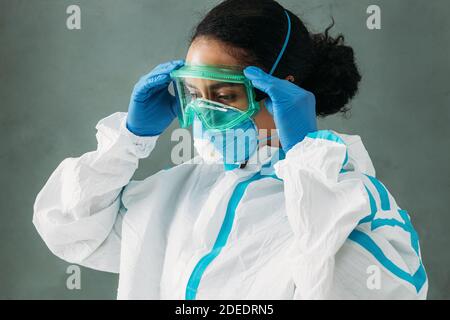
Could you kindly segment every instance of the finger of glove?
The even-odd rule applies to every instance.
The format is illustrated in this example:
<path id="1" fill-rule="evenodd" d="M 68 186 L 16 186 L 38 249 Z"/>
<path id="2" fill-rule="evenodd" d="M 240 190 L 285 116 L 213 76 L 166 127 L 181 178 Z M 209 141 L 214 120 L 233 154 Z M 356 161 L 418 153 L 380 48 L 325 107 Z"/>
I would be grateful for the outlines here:
<path id="1" fill-rule="evenodd" d="M 185 61 L 183 60 L 176 60 L 164 63 L 163 63 L 159 65 L 151 71 L 148 75 L 144 76 L 144 77 L 153 75 L 166 74 L 167 74 L 176 69 L 184 65 Z"/>
<path id="2" fill-rule="evenodd" d="M 258 89 L 262 91 L 270 96 L 273 101 L 276 97 L 279 91 L 278 88 L 280 85 L 281 80 L 266 73 L 259 68 L 251 66 L 252 67 L 247 67 L 244 71 L 245 76 L 251 81 L 253 86 Z"/>
<path id="3" fill-rule="evenodd" d="M 164 63 L 158 66 L 153 70 L 149 73 L 140 78 L 134 89 L 134 92 L 143 94 L 148 93 L 152 89 L 156 90 L 167 87 L 171 81 L 170 72 L 184 65 L 184 60 L 175 60 L 175 61 Z"/>
<path id="4" fill-rule="evenodd" d="M 154 76 L 146 79 L 142 79 L 137 83 L 135 87 L 133 96 L 135 100 L 145 100 L 153 94 L 168 87 L 171 79 L 169 75 L 162 74 L 160 75 Z"/>
<path id="5" fill-rule="evenodd" d="M 267 99 L 266 99 L 264 104 L 267 110 L 270 114 L 271 115 L 273 116 L 274 115 L 273 110 L 273 104 L 270 98 L 269 98 Z"/>

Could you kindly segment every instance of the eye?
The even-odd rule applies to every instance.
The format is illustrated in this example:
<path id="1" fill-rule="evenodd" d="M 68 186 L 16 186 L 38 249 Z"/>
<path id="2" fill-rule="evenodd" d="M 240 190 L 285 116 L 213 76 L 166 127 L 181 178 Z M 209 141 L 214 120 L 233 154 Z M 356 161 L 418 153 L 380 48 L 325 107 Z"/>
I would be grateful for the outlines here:
<path id="1" fill-rule="evenodd" d="M 234 101 L 236 99 L 236 95 L 234 94 L 219 94 L 217 97 L 217 99 L 225 101 Z"/>

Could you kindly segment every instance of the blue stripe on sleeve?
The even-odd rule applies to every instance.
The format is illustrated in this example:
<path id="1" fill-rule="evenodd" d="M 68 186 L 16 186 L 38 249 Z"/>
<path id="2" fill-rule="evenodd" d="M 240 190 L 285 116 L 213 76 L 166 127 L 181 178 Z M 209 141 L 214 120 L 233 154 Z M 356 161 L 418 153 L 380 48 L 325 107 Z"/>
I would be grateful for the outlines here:
<path id="1" fill-rule="evenodd" d="M 410 283 L 415 287 L 418 293 L 426 282 L 426 273 L 423 266 L 421 261 L 417 271 L 412 275 L 396 266 L 390 259 L 385 256 L 383 252 L 379 247 L 372 239 L 372 238 L 363 232 L 355 229 L 348 238 L 357 243 L 364 248 L 374 256 L 379 262 L 382 265 L 392 273 L 398 277 Z"/>

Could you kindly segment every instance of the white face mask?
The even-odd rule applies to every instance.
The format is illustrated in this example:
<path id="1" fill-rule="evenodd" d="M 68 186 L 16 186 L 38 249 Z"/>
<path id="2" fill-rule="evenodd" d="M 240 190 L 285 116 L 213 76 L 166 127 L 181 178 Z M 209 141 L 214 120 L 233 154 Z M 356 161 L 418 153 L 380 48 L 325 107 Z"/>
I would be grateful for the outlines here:
<path id="1" fill-rule="evenodd" d="M 199 155 L 207 164 L 222 163 L 223 163 L 223 158 L 222 154 L 217 151 L 213 143 L 207 139 L 202 139 L 194 137 L 194 146 L 196 150 Z"/>
<path id="2" fill-rule="evenodd" d="M 213 133 L 204 130 L 201 121 L 195 118 L 193 126 L 194 140 L 194 146 L 197 152 L 206 163 L 217 163 L 238 164 L 243 163 L 253 155 L 254 155 L 260 145 L 270 139 L 267 138 L 262 140 L 258 140 L 258 131 L 256 125 L 253 120 L 250 120 L 234 130 L 230 130 L 225 133 Z M 224 154 L 226 158 L 224 162 Z"/>

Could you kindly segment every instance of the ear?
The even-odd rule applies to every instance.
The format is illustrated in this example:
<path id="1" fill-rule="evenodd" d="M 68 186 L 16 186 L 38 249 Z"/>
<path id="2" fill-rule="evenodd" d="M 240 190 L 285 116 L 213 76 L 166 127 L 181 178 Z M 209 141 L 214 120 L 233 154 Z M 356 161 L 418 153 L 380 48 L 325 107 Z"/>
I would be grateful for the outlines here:
<path id="1" fill-rule="evenodd" d="M 294 83 L 295 79 L 295 77 L 291 75 L 289 75 L 284 79 L 287 80 L 292 83 Z"/>

